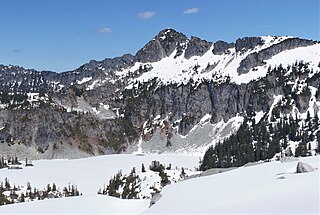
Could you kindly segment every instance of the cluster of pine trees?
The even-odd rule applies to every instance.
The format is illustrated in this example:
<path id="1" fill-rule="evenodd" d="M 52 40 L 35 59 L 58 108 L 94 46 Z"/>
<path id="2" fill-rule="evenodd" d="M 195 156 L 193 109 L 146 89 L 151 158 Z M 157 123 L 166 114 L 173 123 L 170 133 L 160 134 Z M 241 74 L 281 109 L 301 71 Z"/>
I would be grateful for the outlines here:
<path id="1" fill-rule="evenodd" d="M 76 196 L 82 195 L 82 193 L 80 193 L 77 187 L 77 185 L 71 185 L 71 187 L 69 183 L 68 187 L 64 187 L 63 190 L 63 196 L 67 197 Z"/>
<path id="2" fill-rule="evenodd" d="M 170 170 L 171 168 L 171 164 L 166 168 L 165 166 L 158 161 L 152 161 L 151 165 L 149 167 L 150 170 L 155 172 L 159 172 L 158 173 L 161 179 L 161 183 L 162 187 L 163 187 L 170 183 L 169 177 L 165 171 L 164 171 L 165 169 Z"/>
<path id="3" fill-rule="evenodd" d="M 1 157 L 0 162 L 0 169 L 2 168 L 6 168 L 10 166 L 11 165 L 20 165 L 23 163 L 20 163 L 17 157 L 10 157 L 7 159 L 6 159 L 3 157 Z"/>
<path id="4" fill-rule="evenodd" d="M 109 183 L 106 188 L 98 190 L 98 194 L 100 194 L 112 196 L 119 198 L 126 199 L 138 199 L 138 194 L 141 190 L 140 189 L 139 183 L 141 182 L 141 179 L 137 176 L 135 168 L 133 168 L 128 176 L 122 174 L 121 170 L 111 179 L 110 179 Z M 121 187 L 122 193 L 120 190 Z"/>
<path id="5" fill-rule="evenodd" d="M 0 162 L 0 169 L 5 168 L 9 167 L 8 166 L 8 164 L 7 161 L 3 158 L 5 157 L 1 157 Z"/>
<path id="6" fill-rule="evenodd" d="M 0 100 L 1 104 L 5 104 L 8 108 L 26 108 L 41 107 L 45 107 L 52 103 L 52 95 L 49 94 L 48 98 L 46 100 L 45 96 L 46 96 L 44 92 L 38 90 L 39 94 L 39 98 L 40 96 L 42 98 L 38 100 L 33 100 L 31 103 L 30 101 L 27 93 L 21 92 L 14 92 L 0 91 Z"/>
<path id="7" fill-rule="evenodd" d="M 12 165 L 20 165 L 22 164 L 19 160 L 17 156 L 13 157 L 9 157 L 6 159 L 2 156 L 0 159 L 0 169 L 5 168 L 7 168 L 11 166 Z M 33 165 L 29 159 L 28 161 L 27 157 L 25 161 L 25 166 L 33 166 Z"/>
<path id="8" fill-rule="evenodd" d="M 26 106 L 30 104 L 28 100 L 28 95 L 25 93 L 16 93 L 0 92 L 0 102 L 3 104 L 8 104 L 9 107 L 15 107 L 19 105 Z"/>
<path id="9" fill-rule="evenodd" d="M 209 147 L 204 156 L 199 169 L 202 171 L 212 168 L 216 168 L 239 167 L 249 162 L 253 162 L 262 160 L 266 161 L 274 157 L 277 153 L 281 153 L 282 156 L 293 156 L 291 149 L 288 145 L 288 141 L 300 142 L 298 146 L 295 150 L 294 156 L 306 156 L 311 155 L 311 141 L 317 140 L 318 144 L 318 153 L 320 142 L 320 131 L 316 132 L 319 127 L 319 120 L 316 114 L 312 119 L 308 113 L 305 120 L 290 116 L 288 120 L 286 117 L 281 117 L 274 122 L 267 124 L 266 119 L 262 119 L 260 123 L 255 124 L 254 120 L 247 118 L 244 121 L 237 132 L 216 145 L 215 147 Z"/>
<path id="10" fill-rule="evenodd" d="M 48 184 L 44 189 L 37 189 L 36 187 L 32 188 L 29 182 L 27 183 L 26 190 L 22 192 L 22 187 L 16 185 L 12 186 L 9 181 L 6 177 L 4 181 L 0 183 L 0 205 L 4 205 L 23 202 L 28 201 L 41 200 L 53 198 L 59 198 L 73 196 L 77 196 L 82 195 L 78 190 L 76 185 L 69 186 L 64 188 L 61 192 L 54 182 L 52 185 Z M 4 193 L 9 193 L 9 195 Z"/>
<path id="11" fill-rule="evenodd" d="M 110 179 L 108 185 L 103 188 L 104 189 L 99 189 L 98 194 L 113 196 L 118 198 L 127 199 L 132 199 L 145 198 L 145 196 L 142 197 L 138 195 L 141 191 L 141 180 L 137 174 L 135 168 L 133 168 L 129 175 L 123 175 L 121 170 L 115 175 Z M 169 177 L 165 171 L 166 170 L 171 170 L 171 164 L 167 167 L 158 161 L 152 161 L 149 167 L 149 170 L 155 172 L 159 175 L 161 179 L 160 183 L 162 188 L 163 187 L 170 183 Z M 147 171 L 143 163 L 141 167 L 141 172 L 144 173 Z M 159 190 L 153 186 L 149 187 L 155 192 L 159 192 Z M 181 177 L 184 178 L 186 175 L 182 167 Z"/>

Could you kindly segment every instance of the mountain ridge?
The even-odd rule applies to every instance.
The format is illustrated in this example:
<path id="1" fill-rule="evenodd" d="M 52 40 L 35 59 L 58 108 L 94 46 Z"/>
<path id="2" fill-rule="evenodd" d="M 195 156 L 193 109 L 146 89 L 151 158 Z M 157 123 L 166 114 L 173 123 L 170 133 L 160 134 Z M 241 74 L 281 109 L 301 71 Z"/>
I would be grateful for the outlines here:
<path id="1" fill-rule="evenodd" d="M 161 30 L 157 35 L 144 45 L 141 49 L 137 51 L 135 55 L 130 54 L 132 53 L 127 53 L 117 57 L 111 58 L 106 58 L 102 60 L 97 60 L 93 59 L 88 62 L 83 64 L 74 70 L 70 70 L 61 72 L 57 72 L 48 70 L 38 70 L 31 68 L 25 68 L 18 65 L 6 65 L 0 64 L 0 69 L 3 73 L 4 70 L 9 70 L 9 72 L 11 68 L 18 68 L 22 70 L 42 72 L 63 73 L 68 73 L 73 72 L 89 64 L 93 64 L 100 63 L 107 61 L 120 61 L 123 59 L 129 59 L 129 61 L 140 57 L 136 57 L 138 53 L 143 51 L 149 43 L 163 37 L 166 32 L 171 32 L 186 41 L 190 41 L 195 40 L 199 41 L 200 40 L 215 46 L 214 50 L 218 48 L 217 54 L 222 51 L 218 49 L 226 49 L 222 47 L 231 47 L 235 46 L 238 52 L 245 46 L 252 47 L 258 44 L 257 41 L 261 42 L 261 38 L 266 37 L 271 37 L 275 38 L 282 37 L 298 39 L 298 40 L 311 41 L 314 43 L 319 43 L 320 41 L 309 39 L 305 39 L 300 37 L 294 36 L 281 36 L 277 35 L 257 36 L 247 36 L 242 38 L 238 38 L 235 42 L 231 42 L 229 43 L 225 41 L 221 40 L 214 42 L 207 41 L 206 39 L 202 39 L 193 35 L 189 38 L 185 35 L 183 33 L 179 32 L 172 28 L 166 28 Z"/>
<path id="2" fill-rule="evenodd" d="M 40 72 L 13 66 L 0 66 L 0 128 L 0 135 L 2 154 L 24 154 L 37 158 L 79 157 L 121 152 L 194 153 L 204 153 L 205 149 L 234 133 L 247 118 L 257 118 L 261 115 L 263 121 L 273 124 L 269 120 L 274 110 L 280 103 L 277 99 L 281 95 L 283 99 L 292 104 L 291 108 L 283 107 L 282 117 L 297 114 L 304 116 L 308 110 L 314 118 L 319 109 L 319 78 L 320 42 L 298 38 L 273 36 L 240 38 L 233 43 L 218 41 L 214 43 L 195 37 L 188 38 L 183 34 L 172 29 L 164 29 L 134 55 L 129 54 L 114 58 L 107 58 L 101 61 L 92 60 L 73 71 L 58 73 L 47 71 Z M 313 131 L 312 136 L 316 135 L 317 131 Z"/>

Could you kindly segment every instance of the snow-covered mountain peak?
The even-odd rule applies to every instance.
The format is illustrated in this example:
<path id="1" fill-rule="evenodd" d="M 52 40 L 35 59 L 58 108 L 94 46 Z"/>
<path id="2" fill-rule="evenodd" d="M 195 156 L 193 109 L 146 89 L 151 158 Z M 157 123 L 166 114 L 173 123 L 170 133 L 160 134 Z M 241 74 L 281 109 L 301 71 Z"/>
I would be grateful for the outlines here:
<path id="1" fill-rule="evenodd" d="M 166 29 L 161 31 L 159 31 L 161 32 L 150 41 L 141 49 L 136 53 L 136 57 L 137 61 L 145 63 L 148 62 L 155 62 L 159 61 L 164 58 L 170 56 L 174 50 L 179 49 L 177 50 L 182 50 L 185 48 L 187 41 L 188 43 L 188 38 L 183 34 L 172 29 Z"/>
<path id="2" fill-rule="evenodd" d="M 179 85 L 188 83 L 191 79 L 194 83 L 199 83 L 205 80 L 221 83 L 227 80 L 239 84 L 244 83 L 248 83 L 253 80 L 263 77 L 267 74 L 269 67 L 274 65 L 278 55 L 284 53 L 291 56 L 292 61 L 286 61 L 287 66 L 292 64 L 299 60 L 310 62 L 316 60 L 320 53 L 314 50 L 311 55 L 299 56 L 297 60 L 295 57 L 297 47 L 302 52 L 307 52 L 317 46 L 316 42 L 308 40 L 286 36 L 276 36 L 246 37 L 237 39 L 235 43 L 229 43 L 222 41 L 218 41 L 214 43 L 195 37 L 187 38 L 182 34 L 171 29 L 167 29 L 162 31 L 142 49 L 137 54 L 137 60 L 135 64 L 125 70 L 115 73 L 120 74 L 119 78 L 124 78 L 128 74 L 137 73 L 139 69 L 139 75 L 134 77 L 129 78 L 129 82 L 128 88 L 132 88 L 134 83 L 143 83 L 155 79 L 160 83 L 165 85 L 175 83 Z M 142 71 L 141 68 L 149 68 Z M 318 62 L 313 62 L 314 65 Z"/>
<path id="3" fill-rule="evenodd" d="M 159 33 L 153 40 L 159 39 L 160 40 L 165 40 L 169 38 L 177 37 L 181 37 L 187 39 L 187 38 L 183 33 L 179 32 L 174 29 L 170 28 L 166 28 L 168 29 L 165 29 L 159 32 Z"/>

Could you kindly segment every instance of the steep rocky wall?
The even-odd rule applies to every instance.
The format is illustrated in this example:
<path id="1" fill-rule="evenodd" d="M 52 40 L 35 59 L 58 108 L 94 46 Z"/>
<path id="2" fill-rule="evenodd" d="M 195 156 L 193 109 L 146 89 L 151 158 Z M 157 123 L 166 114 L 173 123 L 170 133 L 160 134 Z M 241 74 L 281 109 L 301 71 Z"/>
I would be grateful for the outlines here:
<path id="1" fill-rule="evenodd" d="M 312 45 L 316 43 L 315 41 L 302 39 L 298 38 L 289 38 L 277 44 L 273 45 L 258 52 L 255 52 L 248 55 L 245 59 L 241 61 L 240 66 L 237 70 L 239 74 L 246 74 L 251 69 L 257 66 L 261 66 L 266 64 L 264 61 L 269 59 L 277 54 L 284 51 L 293 49 L 295 48 L 308 46 Z M 236 45 L 236 49 L 242 50 L 241 46 L 238 47 L 238 49 Z"/>

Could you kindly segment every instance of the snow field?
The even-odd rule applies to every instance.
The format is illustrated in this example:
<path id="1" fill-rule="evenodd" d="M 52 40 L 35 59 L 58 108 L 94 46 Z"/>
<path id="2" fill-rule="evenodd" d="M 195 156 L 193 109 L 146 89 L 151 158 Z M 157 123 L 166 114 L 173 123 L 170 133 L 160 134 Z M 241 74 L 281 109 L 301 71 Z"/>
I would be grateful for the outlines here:
<path id="1" fill-rule="evenodd" d="M 142 164 L 143 163 L 147 171 L 149 166 L 154 159 L 167 166 L 171 164 L 173 169 L 176 167 L 180 168 L 182 167 L 194 170 L 194 168 L 198 166 L 199 160 L 199 156 L 177 155 L 143 155 L 121 154 L 119 155 L 111 155 L 87 158 L 70 160 L 43 160 L 33 161 L 34 167 L 27 167 L 21 170 L 0 169 L 0 181 L 4 181 L 5 177 L 9 179 L 11 184 L 26 185 L 29 181 L 32 187 L 43 188 L 49 183 L 54 183 L 61 189 L 69 183 L 77 185 L 80 192 L 84 195 L 91 195 L 96 194 L 99 189 L 112 177 L 121 169 L 123 174 L 129 174 L 132 168 L 136 166 L 136 171 L 140 173 Z"/>
<path id="2" fill-rule="evenodd" d="M 294 174 L 298 161 L 285 163 L 275 162 L 263 163 L 259 165 L 248 167 L 243 167 L 227 172 L 215 175 L 184 181 L 173 186 L 165 187 L 162 192 L 162 198 L 152 207 L 147 210 L 145 214 L 157 213 L 164 214 L 174 213 L 183 214 L 263 214 L 319 214 L 319 156 L 315 157 L 300 158 L 300 160 L 316 168 L 315 172 Z M 283 175 L 285 179 L 277 179 Z"/>
<path id="3" fill-rule="evenodd" d="M 97 194 L 98 189 L 105 183 L 121 168 L 124 174 L 129 174 L 132 167 L 136 167 L 138 175 L 150 176 L 150 171 L 140 174 L 142 162 L 147 169 L 152 160 L 157 160 L 166 165 L 171 164 L 173 169 L 177 166 L 192 169 L 198 165 L 199 158 L 195 156 L 169 155 L 131 155 L 121 154 L 73 160 L 41 160 L 33 162 L 35 166 L 21 170 L 0 169 L 0 178 L 8 177 L 13 184 L 25 185 L 27 181 L 31 182 L 31 186 L 43 187 L 48 183 L 54 182 L 59 186 L 65 186 L 68 182 L 77 184 L 84 196 L 29 202 L 10 205 L 0 207 L 0 214 L 112 214 L 225 214 L 318 214 L 319 210 L 319 156 L 308 157 L 299 159 L 315 168 L 314 172 L 298 174 L 294 173 L 298 161 L 282 163 L 274 161 L 246 167 L 241 167 L 231 171 L 204 177 L 196 178 L 169 185 L 164 188 L 161 193 L 162 197 L 155 205 L 148 209 L 150 200 L 124 200 Z"/>

